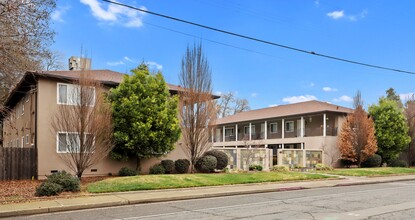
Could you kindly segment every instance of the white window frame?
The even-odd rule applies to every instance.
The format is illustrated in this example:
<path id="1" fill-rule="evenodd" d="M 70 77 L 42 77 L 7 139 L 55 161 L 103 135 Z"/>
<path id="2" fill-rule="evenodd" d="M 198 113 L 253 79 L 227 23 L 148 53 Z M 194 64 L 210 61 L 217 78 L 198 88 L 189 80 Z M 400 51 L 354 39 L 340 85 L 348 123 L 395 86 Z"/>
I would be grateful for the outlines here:
<path id="1" fill-rule="evenodd" d="M 286 121 L 285 124 L 284 128 L 285 132 L 294 132 L 294 121 Z M 291 128 L 292 126 L 292 129 L 288 130 L 287 129 L 287 124 L 292 124 Z"/>
<path id="2" fill-rule="evenodd" d="M 21 141 L 21 148 L 23 148 L 25 144 L 25 136 L 22 136 Z"/>
<path id="3" fill-rule="evenodd" d="M 29 134 L 26 134 L 26 144 L 29 144 Z"/>
<path id="4" fill-rule="evenodd" d="M 73 88 L 71 89 L 76 89 L 80 87 L 79 85 L 64 83 L 57 83 L 57 104 L 62 105 L 70 105 L 75 106 L 79 105 L 76 101 L 71 103 L 68 101 L 72 99 L 69 96 L 68 90 L 71 86 Z M 59 96 L 60 98 L 60 92 L 59 88 L 61 85 L 65 85 L 67 89 L 66 92 L 67 97 L 66 98 L 66 103 L 60 102 Z M 91 105 L 87 105 L 90 106 L 94 106 L 96 101 L 96 92 L 95 87 L 91 87 L 89 88 L 93 89 L 94 97 Z"/>
<path id="5" fill-rule="evenodd" d="M 56 137 L 56 152 L 59 153 L 79 153 L 79 152 L 71 152 L 67 150 L 65 151 L 60 151 L 59 148 L 59 134 L 77 134 L 79 137 L 79 132 L 57 132 Z M 95 145 L 95 136 L 94 138 L 93 145 Z M 85 133 L 85 135 L 89 134 L 91 133 Z M 79 151 L 80 146 L 79 145 L 78 151 Z"/>
<path id="6" fill-rule="evenodd" d="M 276 122 L 272 123 L 270 123 L 270 133 L 278 133 L 278 123 Z M 273 131 L 272 127 L 275 126 L 276 131 Z"/>
<path id="7" fill-rule="evenodd" d="M 24 108 L 25 102 L 22 101 L 22 104 L 21 115 L 24 115 L 25 107 Z"/>

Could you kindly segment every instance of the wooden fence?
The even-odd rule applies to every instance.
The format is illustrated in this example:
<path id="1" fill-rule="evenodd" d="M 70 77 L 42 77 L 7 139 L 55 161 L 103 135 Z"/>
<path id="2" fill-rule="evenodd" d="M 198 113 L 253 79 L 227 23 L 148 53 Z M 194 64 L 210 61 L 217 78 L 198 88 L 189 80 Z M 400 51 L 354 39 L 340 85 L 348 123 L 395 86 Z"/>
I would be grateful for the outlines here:
<path id="1" fill-rule="evenodd" d="M 0 180 L 15 180 L 30 179 L 34 178 L 37 179 L 37 149 L 33 147 L 29 148 L 4 148 L 0 147 Z"/>

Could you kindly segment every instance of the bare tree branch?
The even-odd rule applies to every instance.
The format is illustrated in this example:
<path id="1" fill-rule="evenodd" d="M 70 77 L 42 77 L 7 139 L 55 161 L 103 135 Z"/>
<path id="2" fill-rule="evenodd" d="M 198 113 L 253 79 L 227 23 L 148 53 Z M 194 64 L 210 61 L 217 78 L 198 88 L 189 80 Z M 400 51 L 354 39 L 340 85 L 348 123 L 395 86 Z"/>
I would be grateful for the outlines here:
<path id="1" fill-rule="evenodd" d="M 214 127 L 213 122 L 216 117 L 216 111 L 215 104 L 212 97 L 211 72 L 208 62 L 203 54 L 201 45 L 195 46 L 191 49 L 188 47 L 184 56 L 182 59 L 182 66 L 180 76 L 179 76 L 181 86 L 185 89 L 180 94 L 181 98 L 180 103 L 180 114 L 182 133 L 182 139 L 186 153 L 191 163 L 191 169 L 194 173 L 194 167 L 197 161 L 203 154 L 207 150 L 211 147 L 211 132 Z"/>
<path id="2" fill-rule="evenodd" d="M 76 173 L 80 179 L 84 171 L 106 157 L 113 148 L 113 132 L 111 106 L 106 101 L 104 95 L 104 89 L 99 83 L 88 76 L 88 72 L 82 72 L 79 80 L 72 85 L 65 85 L 59 88 L 59 100 L 66 103 L 59 105 L 58 110 L 52 118 L 52 132 L 57 136 L 60 150 L 59 155 L 69 168 Z"/>

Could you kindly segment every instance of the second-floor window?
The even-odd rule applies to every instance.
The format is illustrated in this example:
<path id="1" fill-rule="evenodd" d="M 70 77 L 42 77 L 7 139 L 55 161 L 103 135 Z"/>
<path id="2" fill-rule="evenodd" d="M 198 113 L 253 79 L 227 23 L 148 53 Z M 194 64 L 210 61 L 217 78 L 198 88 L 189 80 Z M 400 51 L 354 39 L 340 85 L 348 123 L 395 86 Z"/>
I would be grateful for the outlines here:
<path id="1" fill-rule="evenodd" d="M 244 129 L 244 133 L 245 135 L 249 135 L 249 129 L 250 127 L 249 126 L 245 126 Z M 255 134 L 255 125 L 251 125 L 251 134 Z"/>
<path id="2" fill-rule="evenodd" d="M 234 128 L 225 128 L 225 135 L 226 137 L 233 136 L 234 136 Z"/>
<path id="3" fill-rule="evenodd" d="M 288 132 L 293 132 L 294 130 L 294 121 L 288 121 L 286 122 L 285 123 L 285 131 Z"/>
<path id="4" fill-rule="evenodd" d="M 270 133 L 278 133 L 278 124 L 276 123 L 270 123 Z"/>
<path id="5" fill-rule="evenodd" d="M 91 87 L 81 89 L 81 87 L 77 85 L 69 84 L 58 83 L 58 104 L 75 105 L 86 105 L 93 106 L 95 103 L 95 88 Z"/>

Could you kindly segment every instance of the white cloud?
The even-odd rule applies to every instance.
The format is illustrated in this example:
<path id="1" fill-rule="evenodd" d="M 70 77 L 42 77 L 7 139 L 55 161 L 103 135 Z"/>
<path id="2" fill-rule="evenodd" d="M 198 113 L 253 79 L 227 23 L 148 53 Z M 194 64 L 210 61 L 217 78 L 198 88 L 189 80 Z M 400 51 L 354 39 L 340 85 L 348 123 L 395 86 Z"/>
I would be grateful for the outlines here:
<path id="1" fill-rule="evenodd" d="M 120 24 L 127 27 L 140 27 L 143 25 L 142 20 L 144 13 L 131 9 L 120 6 L 119 5 L 109 4 L 106 10 L 101 3 L 96 0 L 80 0 L 80 2 L 84 4 L 89 6 L 91 10 L 94 17 L 101 21 L 109 22 L 109 24 Z M 141 9 L 147 9 L 142 6 Z"/>
<path id="2" fill-rule="evenodd" d="M 150 69 L 154 69 L 154 68 L 158 70 L 162 70 L 163 66 L 162 65 L 157 63 L 153 61 L 148 61 L 144 63 L 146 64 L 146 66 L 147 64 Z"/>
<path id="3" fill-rule="evenodd" d="M 107 65 L 112 66 L 124 65 L 124 62 L 122 61 L 116 61 L 112 62 L 108 62 L 106 63 Z"/>
<path id="4" fill-rule="evenodd" d="M 64 22 L 63 18 L 62 18 L 63 16 L 70 7 L 58 7 L 56 10 L 51 13 L 51 19 L 54 21 L 60 22 Z"/>
<path id="5" fill-rule="evenodd" d="M 252 92 L 251 97 L 257 97 L 257 93 L 253 93 Z"/>
<path id="6" fill-rule="evenodd" d="M 322 90 L 326 92 L 334 92 L 338 91 L 338 89 L 329 87 L 323 87 Z"/>
<path id="7" fill-rule="evenodd" d="M 342 10 L 340 11 L 336 11 L 330 12 L 326 14 L 327 16 L 333 19 L 339 19 L 343 17 L 344 17 L 344 11 Z"/>
<path id="8" fill-rule="evenodd" d="M 408 100 L 415 96 L 415 93 L 405 93 L 403 94 L 399 94 L 401 100 L 404 101 Z"/>
<path id="9" fill-rule="evenodd" d="M 344 10 L 340 10 L 336 11 L 333 11 L 326 14 L 329 17 L 335 20 L 340 19 L 347 19 L 351 21 L 358 21 L 356 20 L 361 19 L 365 18 L 368 13 L 367 10 L 364 10 L 357 14 L 352 15 L 348 14 L 345 13 Z"/>
<path id="10" fill-rule="evenodd" d="M 350 97 L 346 95 L 342 95 L 344 96 L 341 96 L 338 98 L 333 99 L 334 102 L 353 102 L 353 98 Z"/>
<path id="11" fill-rule="evenodd" d="M 213 93 L 216 95 L 221 96 L 223 93 L 221 91 L 217 91 Z"/>
<path id="12" fill-rule="evenodd" d="M 277 104 L 272 104 L 267 107 L 275 107 L 279 105 Z"/>
<path id="13" fill-rule="evenodd" d="M 314 96 L 312 95 L 306 95 L 302 96 L 298 96 L 286 97 L 282 99 L 283 102 L 287 102 L 291 104 L 294 103 L 303 102 L 312 100 L 316 100 L 318 99 Z"/>
<path id="14" fill-rule="evenodd" d="M 125 55 L 123 59 L 129 62 L 134 62 L 136 61 L 126 56 Z"/>

